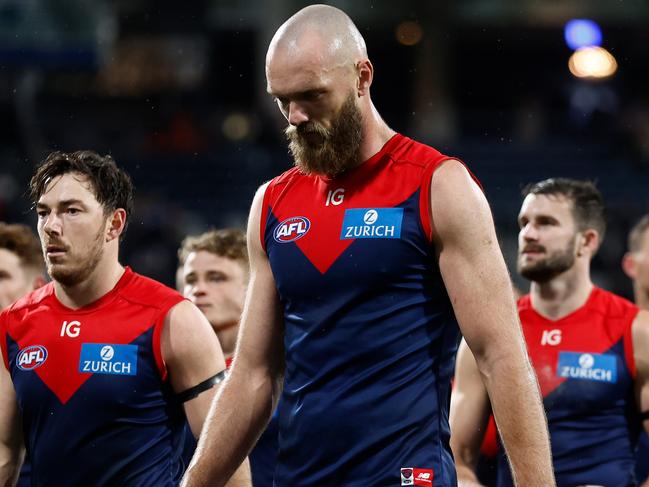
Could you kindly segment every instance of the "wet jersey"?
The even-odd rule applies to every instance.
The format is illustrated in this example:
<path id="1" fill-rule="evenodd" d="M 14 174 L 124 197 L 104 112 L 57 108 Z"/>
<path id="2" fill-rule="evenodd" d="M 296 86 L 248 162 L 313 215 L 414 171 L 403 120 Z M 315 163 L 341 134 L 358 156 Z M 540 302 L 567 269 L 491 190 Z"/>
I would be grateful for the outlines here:
<path id="1" fill-rule="evenodd" d="M 580 485 L 595 485 L 607 487 L 623 487 L 635 485 L 634 466 L 634 450 L 638 426 L 633 384 L 635 373 L 631 327 L 639 309 L 635 305 L 620 297 L 595 287 L 584 306 L 556 321 L 546 319 L 533 309 L 529 294 L 519 300 L 518 307 L 530 357 L 538 377 L 548 421 L 555 473 L 558 487 L 572 487 Z M 499 474 L 499 486 L 512 485 L 506 461 L 501 459 Z"/>
<path id="2" fill-rule="evenodd" d="M 1 344 L 5 366 L 10 372 L 22 417 L 27 454 L 31 464 L 31 485 L 46 486 L 176 486 L 183 469 L 179 457 L 183 432 L 184 416 L 181 405 L 175 402 L 161 354 L 160 337 L 165 317 L 170 308 L 183 299 L 178 293 L 127 268 L 114 289 L 93 304 L 74 310 L 62 305 L 55 296 L 52 283 L 30 294 L 0 314 Z"/>
<path id="3" fill-rule="evenodd" d="M 459 336 L 456 320 L 440 274 L 431 240 L 430 183 L 433 172 L 447 157 L 429 147 L 397 134 L 373 157 L 336 179 L 302 175 L 297 169 L 291 169 L 270 182 L 264 196 L 261 223 L 262 244 L 267 253 L 283 309 L 285 329 L 285 384 L 279 408 L 279 451 L 275 477 L 275 486 L 391 486 L 400 485 L 455 486 L 455 472 L 449 445 L 448 407 L 452 369 Z"/>

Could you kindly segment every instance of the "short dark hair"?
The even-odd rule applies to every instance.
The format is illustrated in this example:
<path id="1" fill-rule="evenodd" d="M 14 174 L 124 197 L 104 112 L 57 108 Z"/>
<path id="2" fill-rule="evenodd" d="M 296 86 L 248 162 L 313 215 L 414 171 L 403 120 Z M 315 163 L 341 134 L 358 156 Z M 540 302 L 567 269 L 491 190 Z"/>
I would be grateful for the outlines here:
<path id="1" fill-rule="evenodd" d="M 246 235 L 242 230 L 234 228 L 228 228 L 224 229 L 213 229 L 197 236 L 189 236 L 184 239 L 178 252 L 179 263 L 183 266 L 187 257 L 191 252 L 206 251 L 222 257 L 240 261 L 246 268 L 248 263 L 248 255 L 246 241 Z"/>
<path id="2" fill-rule="evenodd" d="M 118 167 L 110 155 L 101 156 L 93 151 L 85 150 L 71 153 L 66 153 L 58 151 L 50 153 L 40 166 L 36 170 L 29 184 L 29 195 L 33 203 L 36 204 L 53 178 L 70 173 L 79 173 L 86 177 L 98 202 L 102 205 L 106 214 L 120 208 L 124 209 L 127 215 L 123 235 L 132 212 L 134 187 L 128 174 L 122 169 Z"/>
<path id="3" fill-rule="evenodd" d="M 605 208 L 602 196 L 594 182 L 585 180 L 578 180 L 566 178 L 552 178 L 528 185 L 522 190 L 523 199 L 530 194 L 539 195 L 546 195 L 563 196 L 572 202 L 572 212 L 577 228 L 581 231 L 588 229 L 595 229 L 598 233 L 601 241 L 603 240 L 607 225 Z"/>
<path id="4" fill-rule="evenodd" d="M 0 221 L 0 249 L 4 249 L 15 254 L 19 258 L 21 265 L 36 273 L 44 274 L 44 258 L 39 240 L 33 232 L 27 225 L 19 224 L 8 224 Z"/>
<path id="5" fill-rule="evenodd" d="M 634 252 L 639 251 L 642 246 L 642 242 L 644 234 L 649 228 L 649 214 L 646 214 L 633 226 L 629 234 L 628 239 L 628 247 L 629 251 Z"/>

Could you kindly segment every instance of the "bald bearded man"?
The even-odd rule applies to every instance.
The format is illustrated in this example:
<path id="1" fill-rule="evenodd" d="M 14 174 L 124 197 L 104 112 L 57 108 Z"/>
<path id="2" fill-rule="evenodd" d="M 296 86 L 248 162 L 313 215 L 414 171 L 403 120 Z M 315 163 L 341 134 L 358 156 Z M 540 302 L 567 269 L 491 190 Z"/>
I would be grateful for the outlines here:
<path id="1" fill-rule="evenodd" d="M 477 356 L 520 486 L 554 486 L 545 419 L 536 382 L 527 357 L 516 314 L 510 281 L 497 243 L 489 207 L 476 181 L 461 162 L 393 131 L 380 117 L 369 96 L 374 72 L 362 36 L 347 15 L 334 7 L 313 5 L 298 12 L 281 26 L 271 41 L 266 60 L 267 87 L 289 124 L 286 133 L 296 166 L 260 188 L 252 204 L 248 229 L 250 281 L 233 368 L 210 414 L 184 485 L 222 485 L 255 443 L 283 392 L 279 410 L 279 452 L 274 481 L 276 486 L 456 486 L 455 471 L 449 445 L 448 397 L 459 328 Z"/>

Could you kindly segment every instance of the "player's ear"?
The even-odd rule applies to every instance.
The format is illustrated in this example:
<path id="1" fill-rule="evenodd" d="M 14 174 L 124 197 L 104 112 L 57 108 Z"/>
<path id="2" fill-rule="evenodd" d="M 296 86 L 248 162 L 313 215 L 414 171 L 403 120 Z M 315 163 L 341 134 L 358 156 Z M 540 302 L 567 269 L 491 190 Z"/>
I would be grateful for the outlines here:
<path id="1" fill-rule="evenodd" d="M 359 97 L 369 95 L 369 89 L 372 83 L 373 79 L 373 67 L 369 59 L 365 59 L 356 63 L 356 67 L 357 75 L 357 94 Z"/>
<path id="2" fill-rule="evenodd" d="M 126 219 L 126 212 L 123 208 L 119 208 L 114 210 L 109 218 L 108 222 L 108 226 L 106 236 L 106 242 L 119 238 L 125 227 Z"/>
<path id="3" fill-rule="evenodd" d="M 600 244 L 600 240 L 599 235 L 597 231 L 593 229 L 587 229 L 581 233 L 580 242 L 577 254 L 580 256 L 583 255 L 584 251 L 587 249 L 592 257 L 595 254 Z"/>
<path id="4" fill-rule="evenodd" d="M 626 275 L 631 279 L 636 279 L 636 263 L 633 255 L 631 252 L 627 252 L 623 257 L 622 262 L 622 268 Z"/>

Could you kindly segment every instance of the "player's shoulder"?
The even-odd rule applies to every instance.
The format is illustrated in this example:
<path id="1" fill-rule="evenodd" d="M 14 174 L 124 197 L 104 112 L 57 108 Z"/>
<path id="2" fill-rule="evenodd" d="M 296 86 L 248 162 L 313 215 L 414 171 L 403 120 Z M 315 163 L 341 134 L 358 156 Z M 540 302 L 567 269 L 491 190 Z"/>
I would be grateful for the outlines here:
<path id="1" fill-rule="evenodd" d="M 525 312 L 532 309 L 531 297 L 530 294 L 526 294 L 517 299 L 516 305 L 517 303 L 517 308 L 519 313 Z"/>
<path id="2" fill-rule="evenodd" d="M 54 296 L 54 282 L 49 282 L 43 286 L 27 294 L 16 301 L 5 310 L 6 314 L 12 314 L 35 308 L 41 306 Z"/>
<path id="3" fill-rule="evenodd" d="M 620 318 L 625 318 L 637 314 L 638 308 L 635 304 L 623 297 L 611 292 L 598 287 L 594 287 L 592 293 L 591 299 L 589 299 L 589 311 L 601 314 L 613 319 Z"/>
<path id="4" fill-rule="evenodd" d="M 455 158 L 446 155 L 429 145 L 418 141 L 402 134 L 396 133 L 388 143 L 390 146 L 389 154 L 393 162 L 400 165 L 417 167 L 424 169 L 432 166 L 436 166 L 447 160 Z"/>
<path id="5" fill-rule="evenodd" d="M 185 299 L 179 292 L 155 280 L 132 271 L 126 270 L 132 274 L 126 285 L 121 290 L 122 297 L 131 303 L 154 308 L 168 308 Z"/>
<path id="6" fill-rule="evenodd" d="M 284 186 L 289 185 L 290 183 L 300 179 L 309 177 L 303 173 L 296 167 L 292 167 L 270 180 L 266 185 L 267 188 L 272 188 Z"/>

